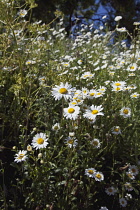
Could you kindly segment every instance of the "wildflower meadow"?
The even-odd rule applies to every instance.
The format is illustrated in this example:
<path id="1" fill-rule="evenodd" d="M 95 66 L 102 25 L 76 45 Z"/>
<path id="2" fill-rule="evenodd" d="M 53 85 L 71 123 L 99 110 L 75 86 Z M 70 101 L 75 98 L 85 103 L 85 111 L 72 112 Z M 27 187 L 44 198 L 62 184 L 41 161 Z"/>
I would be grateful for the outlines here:
<path id="1" fill-rule="evenodd" d="M 115 17 L 116 28 L 112 31 L 105 25 L 93 30 L 93 23 L 76 28 L 71 33 L 69 38 L 66 34 L 63 21 L 63 14 L 59 11 L 55 11 L 56 18 L 48 24 L 44 24 L 41 20 L 30 21 L 31 9 L 37 5 L 30 3 L 19 7 L 18 1 L 8 0 L 1 0 L 0 5 L 0 61 L 1 65 L 0 74 L 1 81 L 0 85 L 1 93 L 0 105 L 1 109 L 1 147 L 1 192 L 0 197 L 1 209 L 8 210 L 41 210 L 110 210 L 129 209 L 138 210 L 140 206 L 140 138 L 140 84 L 139 80 L 140 74 L 140 22 L 134 22 L 135 28 L 133 38 L 126 28 L 119 28 L 120 16 Z M 127 38 L 131 38 L 131 44 L 127 45 Z"/>

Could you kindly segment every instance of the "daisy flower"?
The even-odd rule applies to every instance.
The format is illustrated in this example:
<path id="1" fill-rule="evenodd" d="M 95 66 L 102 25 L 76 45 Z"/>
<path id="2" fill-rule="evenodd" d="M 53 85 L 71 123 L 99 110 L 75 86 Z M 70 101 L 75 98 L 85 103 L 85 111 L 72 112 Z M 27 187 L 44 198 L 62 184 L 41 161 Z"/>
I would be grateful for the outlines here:
<path id="1" fill-rule="evenodd" d="M 136 70 L 137 68 L 137 64 L 135 63 L 131 64 L 127 69 L 127 71 L 131 71 L 131 72 Z"/>
<path id="2" fill-rule="evenodd" d="M 92 145 L 96 148 L 100 148 L 101 143 L 100 143 L 99 139 L 94 139 L 89 143 Z"/>
<path id="3" fill-rule="evenodd" d="M 114 20 L 117 22 L 118 21 L 122 19 L 122 16 L 116 16 Z"/>
<path id="4" fill-rule="evenodd" d="M 95 89 L 91 89 L 88 94 L 88 98 L 91 99 L 93 99 L 95 96 L 97 92 Z"/>
<path id="5" fill-rule="evenodd" d="M 82 60 L 78 60 L 77 62 L 80 66 L 83 62 Z"/>
<path id="6" fill-rule="evenodd" d="M 52 127 L 52 130 L 56 132 L 58 132 L 59 129 L 60 131 L 60 124 L 59 123 L 55 123 Z"/>
<path id="7" fill-rule="evenodd" d="M 46 138 L 46 134 L 42 133 L 39 133 L 35 135 L 33 139 L 31 144 L 33 147 L 34 148 L 37 150 L 37 149 L 46 148 L 46 147 L 48 144 L 47 140 L 48 142 L 48 138 Z"/>
<path id="8" fill-rule="evenodd" d="M 64 98 L 66 100 L 67 100 L 72 98 L 72 94 L 73 88 L 72 90 L 71 85 L 66 82 L 66 84 L 64 84 L 61 82 L 59 86 L 57 85 L 53 88 L 52 89 L 52 95 L 54 96 L 55 100 L 61 100 L 59 99 Z"/>
<path id="9" fill-rule="evenodd" d="M 93 78 L 94 76 L 95 75 L 90 72 L 86 72 L 82 74 L 81 79 Z"/>
<path id="10" fill-rule="evenodd" d="M 23 150 L 20 150 L 15 156 L 15 160 L 14 161 L 18 163 L 19 162 L 25 161 L 27 158 L 27 154 L 26 156 L 27 151 Z"/>
<path id="11" fill-rule="evenodd" d="M 108 210 L 108 208 L 106 207 L 102 207 L 98 210 Z"/>
<path id="12" fill-rule="evenodd" d="M 70 64 L 68 62 L 64 62 L 61 64 L 65 67 L 70 67 Z"/>
<path id="13" fill-rule="evenodd" d="M 27 10 L 20 10 L 18 13 L 19 16 L 21 17 L 25 17 L 27 13 Z"/>
<path id="14" fill-rule="evenodd" d="M 121 130 L 119 126 L 114 126 L 111 130 L 112 134 L 119 135 L 117 134 L 121 134 Z"/>
<path id="15" fill-rule="evenodd" d="M 132 98 L 138 98 L 140 94 L 139 94 L 136 92 L 132 94 L 129 96 Z"/>
<path id="16" fill-rule="evenodd" d="M 89 119 L 93 119 L 93 121 L 96 117 L 96 116 L 100 115 L 104 115 L 104 113 L 100 111 L 102 111 L 103 110 L 102 105 L 98 106 L 92 105 L 90 108 L 85 111 L 84 117 L 85 117 Z"/>
<path id="17" fill-rule="evenodd" d="M 82 93 L 81 91 L 83 99 L 87 98 L 89 91 L 87 88 L 82 88 Z"/>
<path id="18" fill-rule="evenodd" d="M 75 148 L 78 144 L 77 140 L 78 141 L 75 137 L 68 136 L 65 140 L 65 144 L 69 145 L 68 146 L 68 147 L 73 148 Z"/>
<path id="19" fill-rule="evenodd" d="M 85 169 L 85 175 L 87 175 L 89 177 L 94 178 L 95 172 L 96 174 L 96 169 L 92 168 L 87 168 L 89 169 Z"/>
<path id="20" fill-rule="evenodd" d="M 126 175 L 132 180 L 136 179 L 135 178 L 135 176 L 130 172 L 126 172 Z"/>
<path id="21" fill-rule="evenodd" d="M 77 119 L 80 109 L 80 107 L 78 106 L 69 105 L 69 107 L 68 108 L 64 108 L 64 114 L 63 112 L 64 116 L 65 117 L 67 118 L 65 119 L 70 119 L 74 120 Z"/>
<path id="22" fill-rule="evenodd" d="M 120 27 L 122 28 L 117 28 L 115 29 L 119 32 L 127 32 L 127 29 L 124 27 Z"/>
<path id="23" fill-rule="evenodd" d="M 123 107 L 120 111 L 120 115 L 124 117 L 125 118 L 132 116 L 131 115 L 131 109 L 127 107 Z"/>
<path id="24" fill-rule="evenodd" d="M 124 185 L 126 189 L 126 190 L 131 191 L 133 190 L 133 188 L 131 184 L 132 183 L 126 182 Z"/>
<path id="25" fill-rule="evenodd" d="M 106 87 L 105 86 L 101 86 L 98 90 L 100 92 L 105 92 L 106 91 Z"/>
<path id="26" fill-rule="evenodd" d="M 128 167 L 130 168 L 128 169 L 129 173 L 133 174 L 134 176 L 138 174 L 139 172 L 138 168 L 136 167 L 138 166 L 132 165 Z"/>
<path id="27" fill-rule="evenodd" d="M 125 89 L 123 87 L 119 86 L 120 87 L 113 86 L 112 89 L 112 91 L 116 92 L 123 91 Z"/>
<path id="28" fill-rule="evenodd" d="M 125 198 L 121 198 L 120 197 L 119 202 L 122 207 L 126 207 L 127 203 L 126 199 Z"/>
<path id="29" fill-rule="evenodd" d="M 126 86 L 126 82 L 124 81 L 116 81 L 111 83 L 112 87 L 125 87 Z"/>
<path id="30" fill-rule="evenodd" d="M 107 188 L 106 187 L 105 191 L 109 196 L 112 195 L 113 195 L 118 191 L 112 186 Z"/>
<path id="31" fill-rule="evenodd" d="M 104 179 L 104 177 L 103 173 L 99 172 L 96 172 L 94 175 L 95 180 L 98 181 L 103 181 Z"/>
<path id="32" fill-rule="evenodd" d="M 104 94 L 104 92 L 98 91 L 97 91 L 95 95 L 95 98 L 98 98 L 103 96 Z"/>

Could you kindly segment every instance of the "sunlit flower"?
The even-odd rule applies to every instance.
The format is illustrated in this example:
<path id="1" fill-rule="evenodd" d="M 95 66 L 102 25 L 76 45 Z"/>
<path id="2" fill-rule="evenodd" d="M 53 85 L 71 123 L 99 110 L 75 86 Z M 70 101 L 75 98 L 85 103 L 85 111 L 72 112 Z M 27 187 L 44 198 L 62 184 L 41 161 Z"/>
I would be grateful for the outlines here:
<path id="1" fill-rule="evenodd" d="M 88 94 L 88 98 L 91 99 L 95 98 L 95 96 L 97 92 L 95 89 L 91 89 Z"/>
<path id="2" fill-rule="evenodd" d="M 96 148 L 100 148 L 101 143 L 100 143 L 99 139 L 94 139 L 89 143 L 92 145 Z"/>
<path id="3" fill-rule="evenodd" d="M 97 98 L 102 97 L 104 94 L 104 92 L 98 91 L 96 92 L 94 97 Z"/>
<path id="4" fill-rule="evenodd" d="M 127 69 L 127 71 L 135 71 L 137 69 L 137 65 L 138 64 L 134 63 L 130 65 L 129 65 Z"/>
<path id="5" fill-rule="evenodd" d="M 57 85 L 56 84 L 54 88 L 52 88 L 52 95 L 54 96 L 55 100 L 60 100 L 61 98 L 65 98 L 63 99 L 67 100 L 72 98 L 72 94 L 73 88 L 72 90 L 71 85 L 66 82 L 66 84 L 64 84 L 61 82 L 59 86 Z"/>
<path id="6" fill-rule="evenodd" d="M 121 134 L 121 130 L 119 126 L 115 126 L 111 129 L 112 133 L 112 134 L 119 135 L 117 134 Z"/>
<path id="7" fill-rule="evenodd" d="M 103 109 L 102 105 L 98 106 L 92 105 L 90 108 L 85 111 L 84 117 L 85 117 L 89 119 L 93 119 L 93 121 L 96 117 L 96 116 L 100 115 L 104 115 L 104 113 L 100 111 L 104 110 Z"/>
<path id="8" fill-rule="evenodd" d="M 25 17 L 27 13 L 27 10 L 20 10 L 18 13 L 19 16 L 21 17 Z"/>
<path id="9" fill-rule="evenodd" d="M 68 147 L 73 148 L 75 148 L 78 144 L 78 142 L 76 141 L 78 141 L 75 137 L 69 136 L 65 139 L 65 144 L 69 145 L 68 146 Z"/>
<path id="10" fill-rule="evenodd" d="M 66 119 L 70 119 L 74 120 L 77 119 L 78 115 L 80 111 L 80 107 L 78 106 L 69 105 L 69 107 L 68 108 L 64 108 L 64 117 L 66 117 Z"/>
<path id="11" fill-rule="evenodd" d="M 120 32 L 127 32 L 127 29 L 124 27 L 120 28 L 116 28 L 117 31 Z"/>
<path id="12" fill-rule="evenodd" d="M 129 96 L 132 98 L 138 98 L 140 94 L 139 94 L 136 92 L 132 94 Z"/>
<path id="13" fill-rule="evenodd" d="M 83 62 L 82 60 L 78 60 L 77 62 L 80 66 Z"/>
<path id="14" fill-rule="evenodd" d="M 61 64 L 65 67 L 70 67 L 70 64 L 68 62 L 64 62 Z"/>
<path id="15" fill-rule="evenodd" d="M 118 191 L 112 186 L 107 188 L 106 187 L 105 192 L 109 195 L 113 195 Z"/>
<path id="16" fill-rule="evenodd" d="M 33 147 L 34 148 L 37 150 L 37 149 L 46 148 L 48 144 L 47 140 L 48 142 L 48 138 L 46 138 L 46 134 L 42 133 L 39 133 L 34 136 L 31 144 Z"/>
<path id="17" fill-rule="evenodd" d="M 105 92 L 106 91 L 106 87 L 105 86 L 101 86 L 98 90 L 100 92 Z"/>
<path id="18" fill-rule="evenodd" d="M 104 179 L 104 177 L 103 173 L 99 172 L 96 172 L 94 175 L 95 180 L 98 181 L 103 181 Z"/>
<path id="19" fill-rule="evenodd" d="M 137 167 L 138 166 L 132 165 L 130 165 L 128 170 L 131 174 L 136 175 L 140 172 L 139 171 Z"/>
<path id="20" fill-rule="evenodd" d="M 89 91 L 87 88 L 82 88 L 82 91 L 81 91 L 83 99 L 87 98 Z"/>
<path id="21" fill-rule="evenodd" d="M 34 64 L 37 62 L 33 60 L 27 60 L 25 64 L 27 65 Z"/>
<path id="22" fill-rule="evenodd" d="M 125 118 L 132 116 L 131 115 L 131 109 L 127 107 L 123 107 L 120 111 L 120 115 L 124 117 Z"/>
<path id="23" fill-rule="evenodd" d="M 114 20 L 117 21 L 121 20 L 122 18 L 122 16 L 116 16 Z"/>
<path id="24" fill-rule="evenodd" d="M 19 162 L 25 161 L 27 158 L 27 154 L 26 156 L 27 152 L 28 151 L 22 150 L 20 150 L 15 156 L 15 160 L 14 161 L 18 163 Z"/>
<path id="25" fill-rule="evenodd" d="M 121 198 L 120 197 L 119 202 L 122 207 L 126 207 L 127 203 L 126 199 L 125 198 Z"/>
<path id="26" fill-rule="evenodd" d="M 95 172 L 96 174 L 96 169 L 94 168 L 87 168 L 89 169 L 85 169 L 85 176 L 86 174 L 89 178 L 90 177 L 94 178 Z"/>
<path id="27" fill-rule="evenodd" d="M 111 83 L 112 87 L 125 87 L 126 86 L 126 82 L 124 81 L 116 81 Z"/>
<path id="28" fill-rule="evenodd" d="M 86 72 L 84 73 L 83 73 L 81 77 L 82 79 L 93 78 L 94 76 L 95 75 L 90 72 Z"/>

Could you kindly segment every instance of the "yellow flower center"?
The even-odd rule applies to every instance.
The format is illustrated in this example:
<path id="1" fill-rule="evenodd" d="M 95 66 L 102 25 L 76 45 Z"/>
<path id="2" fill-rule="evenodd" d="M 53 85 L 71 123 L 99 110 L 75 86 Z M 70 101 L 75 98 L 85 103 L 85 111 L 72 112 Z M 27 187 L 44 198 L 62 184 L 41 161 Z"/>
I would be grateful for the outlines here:
<path id="1" fill-rule="evenodd" d="M 129 110 L 128 112 L 128 109 L 124 109 L 123 112 L 124 114 L 128 114 Z"/>
<path id="2" fill-rule="evenodd" d="M 76 105 L 77 103 L 76 102 L 72 102 L 71 104 Z"/>
<path id="3" fill-rule="evenodd" d="M 37 141 L 38 144 L 43 144 L 44 143 L 44 139 L 40 138 L 38 138 Z"/>
<path id="4" fill-rule="evenodd" d="M 22 159 L 24 156 L 24 154 L 20 154 L 18 158 L 18 159 Z"/>
<path id="5" fill-rule="evenodd" d="M 112 188 L 109 188 L 108 190 L 109 192 L 113 192 Z"/>
<path id="6" fill-rule="evenodd" d="M 121 89 L 118 87 L 117 86 L 116 91 L 119 91 Z"/>
<path id="7" fill-rule="evenodd" d="M 79 99 L 77 99 L 77 102 L 81 102 L 81 100 Z"/>
<path id="8" fill-rule="evenodd" d="M 75 109 L 73 108 L 69 108 L 68 111 L 68 113 L 74 113 L 75 111 Z"/>
<path id="9" fill-rule="evenodd" d="M 98 94 L 97 92 L 97 95 L 101 95 L 100 91 Z"/>
<path id="10" fill-rule="evenodd" d="M 73 144 L 74 142 L 73 138 L 72 140 L 71 138 L 68 142 L 69 144 Z"/>
<path id="11" fill-rule="evenodd" d="M 55 125 L 54 130 L 57 130 L 58 128 L 58 126 L 56 126 Z"/>
<path id="12" fill-rule="evenodd" d="M 94 175 L 97 177 L 95 178 L 101 179 L 101 175 L 99 174 Z"/>
<path id="13" fill-rule="evenodd" d="M 96 94 L 94 93 L 90 93 L 90 96 L 94 96 Z"/>
<path id="14" fill-rule="evenodd" d="M 130 69 L 134 69 L 136 67 L 132 66 L 131 65 Z"/>
<path id="15" fill-rule="evenodd" d="M 133 95 L 131 96 L 133 97 L 137 97 L 137 95 L 135 94 Z"/>
<path id="16" fill-rule="evenodd" d="M 88 77 L 90 75 L 84 75 L 84 77 Z"/>
<path id="17" fill-rule="evenodd" d="M 98 110 L 92 110 L 92 114 L 97 114 L 98 112 Z"/>
<path id="18" fill-rule="evenodd" d="M 114 131 L 117 132 L 119 131 L 119 128 L 115 128 Z"/>
<path id="19" fill-rule="evenodd" d="M 90 169 L 91 170 L 88 170 L 89 175 L 90 174 L 93 174 L 94 172 L 94 171 Z"/>
<path id="20" fill-rule="evenodd" d="M 97 141 L 93 141 L 93 145 L 96 146 L 98 146 L 98 142 Z"/>
<path id="21" fill-rule="evenodd" d="M 66 88 L 61 88 L 60 90 L 59 88 L 59 93 L 64 94 L 66 94 L 68 92 Z"/>
<path id="22" fill-rule="evenodd" d="M 115 83 L 116 86 L 120 86 L 122 84 L 120 83 Z"/>

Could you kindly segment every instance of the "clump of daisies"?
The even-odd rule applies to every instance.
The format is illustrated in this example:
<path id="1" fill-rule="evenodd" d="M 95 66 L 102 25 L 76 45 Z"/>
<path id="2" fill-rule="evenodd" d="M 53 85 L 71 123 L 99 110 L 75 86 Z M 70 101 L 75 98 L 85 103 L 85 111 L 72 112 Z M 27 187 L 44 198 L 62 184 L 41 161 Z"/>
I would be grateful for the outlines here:
<path id="1" fill-rule="evenodd" d="M 21 162 L 26 161 L 28 157 L 27 155 L 27 151 L 25 150 L 20 150 L 15 156 L 15 160 L 14 161 L 18 163 Z"/>
<path id="2" fill-rule="evenodd" d="M 99 181 L 100 182 L 104 180 L 104 176 L 102 172 L 95 171 L 97 170 L 94 168 L 87 168 L 89 169 L 85 169 L 85 175 L 87 175 L 87 176 L 95 179 L 95 181 Z"/>

